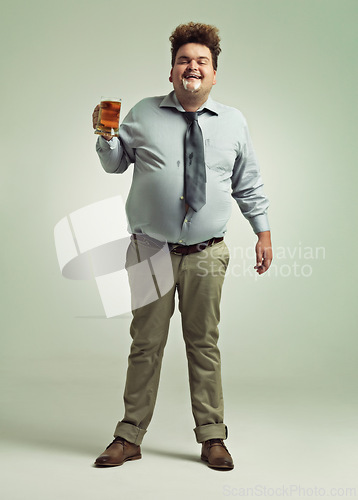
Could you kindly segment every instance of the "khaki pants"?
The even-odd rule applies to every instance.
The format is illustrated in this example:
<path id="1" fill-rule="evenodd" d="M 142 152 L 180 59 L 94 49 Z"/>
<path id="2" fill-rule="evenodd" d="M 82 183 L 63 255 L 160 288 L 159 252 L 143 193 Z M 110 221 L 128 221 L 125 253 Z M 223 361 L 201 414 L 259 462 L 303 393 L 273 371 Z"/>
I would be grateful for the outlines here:
<path id="1" fill-rule="evenodd" d="M 227 429 L 223 422 L 224 411 L 221 378 L 220 352 L 217 345 L 219 333 L 218 328 L 220 317 L 220 301 L 225 272 L 229 261 L 229 254 L 226 244 L 222 241 L 200 252 L 184 256 L 170 254 L 173 269 L 174 285 L 170 291 L 156 301 L 134 310 L 130 333 L 133 340 L 129 357 L 126 383 L 124 395 L 125 413 L 123 420 L 118 423 L 113 436 L 120 436 L 135 444 L 140 444 L 151 420 L 156 400 L 163 354 L 167 339 L 170 319 L 174 311 L 174 298 L 177 290 L 182 321 L 182 328 L 187 354 L 192 410 L 196 427 L 194 431 L 198 443 L 214 438 L 226 439 Z M 135 239 L 130 245 L 127 256 L 127 265 L 138 261 L 138 250 L 143 243 Z"/>

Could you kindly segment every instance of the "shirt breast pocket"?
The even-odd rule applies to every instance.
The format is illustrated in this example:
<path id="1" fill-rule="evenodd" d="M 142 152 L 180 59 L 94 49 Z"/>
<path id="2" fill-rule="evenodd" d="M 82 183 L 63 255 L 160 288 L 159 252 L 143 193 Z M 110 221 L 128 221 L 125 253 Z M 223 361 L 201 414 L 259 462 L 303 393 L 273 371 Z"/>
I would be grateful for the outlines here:
<path id="1" fill-rule="evenodd" d="M 205 139 L 205 163 L 208 168 L 212 170 L 216 171 L 220 173 L 231 173 L 232 172 L 237 154 L 235 147 L 229 144 L 221 143 L 223 144 L 217 144 L 211 139 Z"/>

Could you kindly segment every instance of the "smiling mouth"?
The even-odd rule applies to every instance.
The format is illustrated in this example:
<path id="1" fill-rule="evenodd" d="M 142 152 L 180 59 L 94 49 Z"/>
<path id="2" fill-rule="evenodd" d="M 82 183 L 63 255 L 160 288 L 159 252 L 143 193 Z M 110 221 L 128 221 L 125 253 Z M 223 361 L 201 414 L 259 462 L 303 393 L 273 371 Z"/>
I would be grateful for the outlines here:
<path id="1" fill-rule="evenodd" d="M 198 75 L 190 74 L 185 76 L 184 75 L 184 79 L 188 80 L 191 79 L 195 79 L 199 80 L 202 78 Z"/>

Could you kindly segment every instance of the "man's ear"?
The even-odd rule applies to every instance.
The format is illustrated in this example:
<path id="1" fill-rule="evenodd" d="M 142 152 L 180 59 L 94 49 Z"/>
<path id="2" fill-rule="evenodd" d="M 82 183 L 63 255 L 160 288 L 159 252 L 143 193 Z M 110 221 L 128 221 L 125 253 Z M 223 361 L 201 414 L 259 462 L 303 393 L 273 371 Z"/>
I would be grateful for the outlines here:
<path id="1" fill-rule="evenodd" d="M 216 70 L 214 70 L 214 74 L 213 85 L 217 84 L 216 83 Z"/>
<path id="2" fill-rule="evenodd" d="M 173 81 L 172 78 L 173 67 L 170 72 L 169 81 L 172 82 Z"/>

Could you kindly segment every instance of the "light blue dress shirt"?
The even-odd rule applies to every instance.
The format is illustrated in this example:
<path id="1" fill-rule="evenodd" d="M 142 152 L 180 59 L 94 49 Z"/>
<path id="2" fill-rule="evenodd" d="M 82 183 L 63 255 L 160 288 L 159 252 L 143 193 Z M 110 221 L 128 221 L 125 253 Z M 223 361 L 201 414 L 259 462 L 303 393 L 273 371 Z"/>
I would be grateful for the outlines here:
<path id="1" fill-rule="evenodd" d="M 255 233 L 270 230 L 266 213 L 269 204 L 263 190 L 263 185 L 258 165 L 245 118 L 239 110 L 216 102 L 209 97 L 206 103 L 199 109 L 206 109 L 199 117 L 205 148 L 205 157 L 207 181 L 206 188 L 206 203 L 197 213 L 190 208 L 186 214 L 184 195 L 184 139 L 188 123 L 182 114 L 184 111 L 173 91 L 166 96 L 147 98 L 135 105 L 127 115 L 120 127 L 119 136 L 107 141 L 102 137 L 98 138 L 96 149 L 104 170 L 110 173 L 122 173 L 134 162 L 132 183 L 126 205 L 130 233 L 143 233 L 155 238 L 185 245 L 190 245 L 216 237 L 224 236 L 231 211 L 231 196 L 236 200 L 242 213 L 249 221 Z"/>

